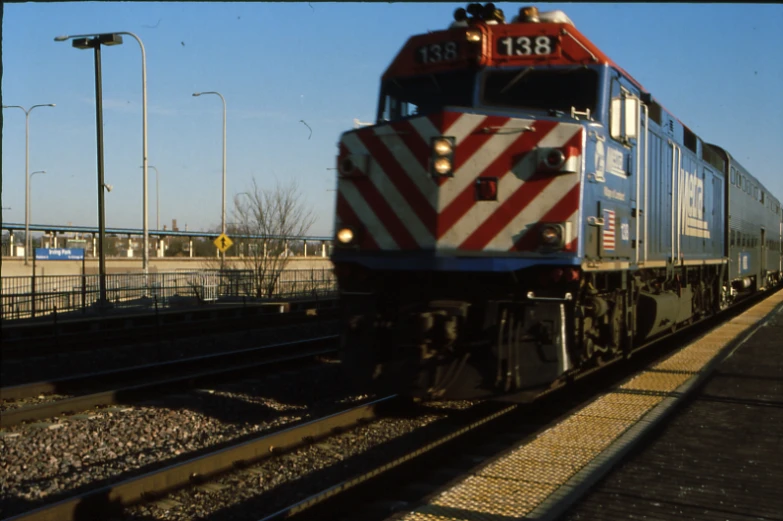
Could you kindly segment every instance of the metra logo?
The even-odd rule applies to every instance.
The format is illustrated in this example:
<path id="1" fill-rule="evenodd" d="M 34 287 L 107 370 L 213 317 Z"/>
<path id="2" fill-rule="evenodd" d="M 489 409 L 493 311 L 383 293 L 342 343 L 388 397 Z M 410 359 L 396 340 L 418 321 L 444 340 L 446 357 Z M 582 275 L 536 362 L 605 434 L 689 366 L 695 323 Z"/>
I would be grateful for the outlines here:
<path id="1" fill-rule="evenodd" d="M 690 173 L 681 168 L 680 173 L 680 196 L 681 202 L 680 211 L 681 231 L 683 235 L 695 237 L 710 238 L 710 233 L 708 228 L 708 224 L 704 219 L 704 183 L 703 179 L 699 178 L 696 172 Z"/>

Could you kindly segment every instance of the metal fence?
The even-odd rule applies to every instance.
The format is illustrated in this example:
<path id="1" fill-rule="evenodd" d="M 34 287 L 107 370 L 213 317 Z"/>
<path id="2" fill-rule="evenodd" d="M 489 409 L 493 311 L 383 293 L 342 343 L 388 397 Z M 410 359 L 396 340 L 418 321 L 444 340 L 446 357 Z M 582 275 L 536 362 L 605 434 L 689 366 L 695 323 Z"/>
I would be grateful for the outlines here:
<path id="1" fill-rule="evenodd" d="M 162 307 L 188 303 L 195 304 L 239 299 L 246 300 L 265 300 L 332 296 L 336 294 L 336 281 L 331 269 L 282 270 L 263 277 L 251 270 L 210 270 L 144 273 L 106 274 L 106 297 L 113 307 Z M 98 303 L 100 294 L 98 274 L 74 275 L 18 276 L 2 278 L 1 303 L 0 315 L 3 320 L 20 319 L 72 311 L 85 311 Z"/>

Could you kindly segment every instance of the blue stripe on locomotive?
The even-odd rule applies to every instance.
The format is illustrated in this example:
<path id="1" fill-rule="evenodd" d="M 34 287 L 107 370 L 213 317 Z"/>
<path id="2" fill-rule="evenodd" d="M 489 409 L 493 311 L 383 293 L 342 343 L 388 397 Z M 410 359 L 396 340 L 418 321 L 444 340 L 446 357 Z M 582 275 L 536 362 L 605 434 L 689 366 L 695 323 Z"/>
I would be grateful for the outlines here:
<path id="1" fill-rule="evenodd" d="M 604 127 L 596 126 L 588 129 L 585 151 L 585 180 L 583 196 L 580 254 L 587 262 L 614 260 L 637 262 L 637 249 L 639 262 L 648 261 L 669 261 L 673 257 L 687 260 L 718 260 L 724 258 L 725 239 L 724 235 L 725 189 L 724 172 L 702 159 L 702 141 L 684 128 L 682 124 L 661 108 L 659 113 L 660 124 L 652 117 L 647 118 L 648 136 L 646 142 L 644 117 L 640 126 L 640 138 L 624 144 L 611 138 Z M 604 238 L 613 236 L 605 221 L 607 211 L 614 212 L 614 249 L 603 248 Z M 630 83 L 620 76 L 617 83 L 637 98 L 641 93 Z M 648 167 L 646 184 L 648 192 L 645 198 L 645 144 Z M 592 225 L 592 218 L 604 218 L 603 226 Z M 637 235 L 636 208 L 641 208 Z M 673 161 L 678 163 L 681 172 L 673 171 Z M 689 134 L 689 147 L 685 143 L 685 134 Z M 639 182 L 639 202 L 637 206 L 637 182 Z M 645 245 L 645 210 L 647 229 Z"/>

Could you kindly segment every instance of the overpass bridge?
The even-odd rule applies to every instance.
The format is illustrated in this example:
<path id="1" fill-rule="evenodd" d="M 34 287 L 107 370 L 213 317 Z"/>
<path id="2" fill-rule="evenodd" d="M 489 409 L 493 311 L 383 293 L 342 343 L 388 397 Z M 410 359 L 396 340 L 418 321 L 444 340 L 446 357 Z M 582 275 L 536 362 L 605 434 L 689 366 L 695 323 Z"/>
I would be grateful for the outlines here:
<path id="1" fill-rule="evenodd" d="M 89 237 L 90 244 L 84 246 L 86 255 L 97 258 L 97 238 L 99 231 L 98 227 L 29 224 L 28 229 L 32 232 L 44 232 L 42 247 L 51 248 L 66 247 L 68 239 Z M 303 256 L 314 255 L 327 256 L 333 240 L 333 236 L 295 236 L 230 234 L 231 239 L 235 242 L 263 240 L 283 240 L 292 246 L 302 244 Z M 220 232 L 165 230 L 148 230 L 148 236 L 158 239 L 155 251 L 157 258 L 164 258 L 163 239 L 172 237 L 187 238 L 189 256 L 193 258 L 193 238 L 205 238 L 211 240 L 219 236 Z M 3 247 L 3 256 L 13 257 L 24 256 L 23 246 L 15 245 L 14 232 L 24 232 L 26 225 L 17 223 L 2 223 Z M 104 232 L 108 235 L 127 237 L 126 257 L 134 257 L 135 245 L 134 238 L 143 238 L 143 230 L 131 228 L 107 228 Z M 8 234 L 8 240 L 6 245 L 6 230 Z M 239 248 L 233 250 L 238 253 Z M 227 256 L 232 256 L 230 251 Z M 141 256 L 141 250 L 137 254 Z M 72 237 L 66 235 L 71 233 Z"/>
<path id="2" fill-rule="evenodd" d="M 215 257 L 150 257 L 148 272 L 153 273 L 165 273 L 183 271 L 189 271 L 194 272 L 202 270 L 215 268 Z M 57 261 L 37 261 L 35 266 L 36 276 L 53 275 L 82 275 L 83 264 L 81 260 L 59 260 Z M 288 259 L 285 270 L 332 270 L 332 264 L 328 257 L 314 256 L 293 256 Z M 141 257 L 132 258 L 122 257 L 106 257 L 106 274 L 142 273 L 143 269 Z M 33 265 L 32 261 L 25 265 L 23 257 L 2 256 L 2 278 L 8 277 L 31 276 Z M 87 257 L 84 261 L 84 273 L 88 275 L 99 273 L 98 258 Z M 241 257 L 228 257 L 227 262 L 230 267 L 246 268 Z"/>

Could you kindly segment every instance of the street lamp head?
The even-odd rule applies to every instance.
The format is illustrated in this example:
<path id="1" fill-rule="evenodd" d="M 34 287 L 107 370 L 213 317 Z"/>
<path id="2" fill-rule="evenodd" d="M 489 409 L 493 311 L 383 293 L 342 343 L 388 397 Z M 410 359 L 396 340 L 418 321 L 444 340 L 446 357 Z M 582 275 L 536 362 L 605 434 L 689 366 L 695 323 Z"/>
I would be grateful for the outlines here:
<path id="1" fill-rule="evenodd" d="M 100 34 L 96 37 L 101 44 L 109 46 L 114 45 L 119 45 L 123 43 L 123 40 L 121 35 L 117 33 L 103 33 L 105 34 Z"/>
<path id="2" fill-rule="evenodd" d="M 67 35 L 59 35 L 61 36 L 56 36 L 54 39 L 54 41 L 59 42 L 65 41 L 69 39 L 70 37 Z"/>
<path id="3" fill-rule="evenodd" d="M 54 103 L 50 104 L 46 104 L 45 106 L 56 107 L 56 104 L 52 104 Z"/>
<path id="4" fill-rule="evenodd" d="M 197 97 L 201 95 L 201 93 L 199 92 L 197 93 L 193 93 L 192 95 L 193 97 Z"/>
<path id="5" fill-rule="evenodd" d="M 108 46 L 123 44 L 122 36 L 117 33 L 105 33 L 103 34 L 97 34 L 93 36 L 85 37 L 73 37 L 72 41 L 72 46 L 79 49 L 85 49 L 94 48 L 100 44 Z M 72 37 L 70 36 L 57 36 L 54 41 L 64 41 Z"/>
<path id="6" fill-rule="evenodd" d="M 76 38 L 72 40 L 72 47 L 80 49 L 90 49 L 96 47 L 96 42 L 94 39 L 86 38 Z"/>

